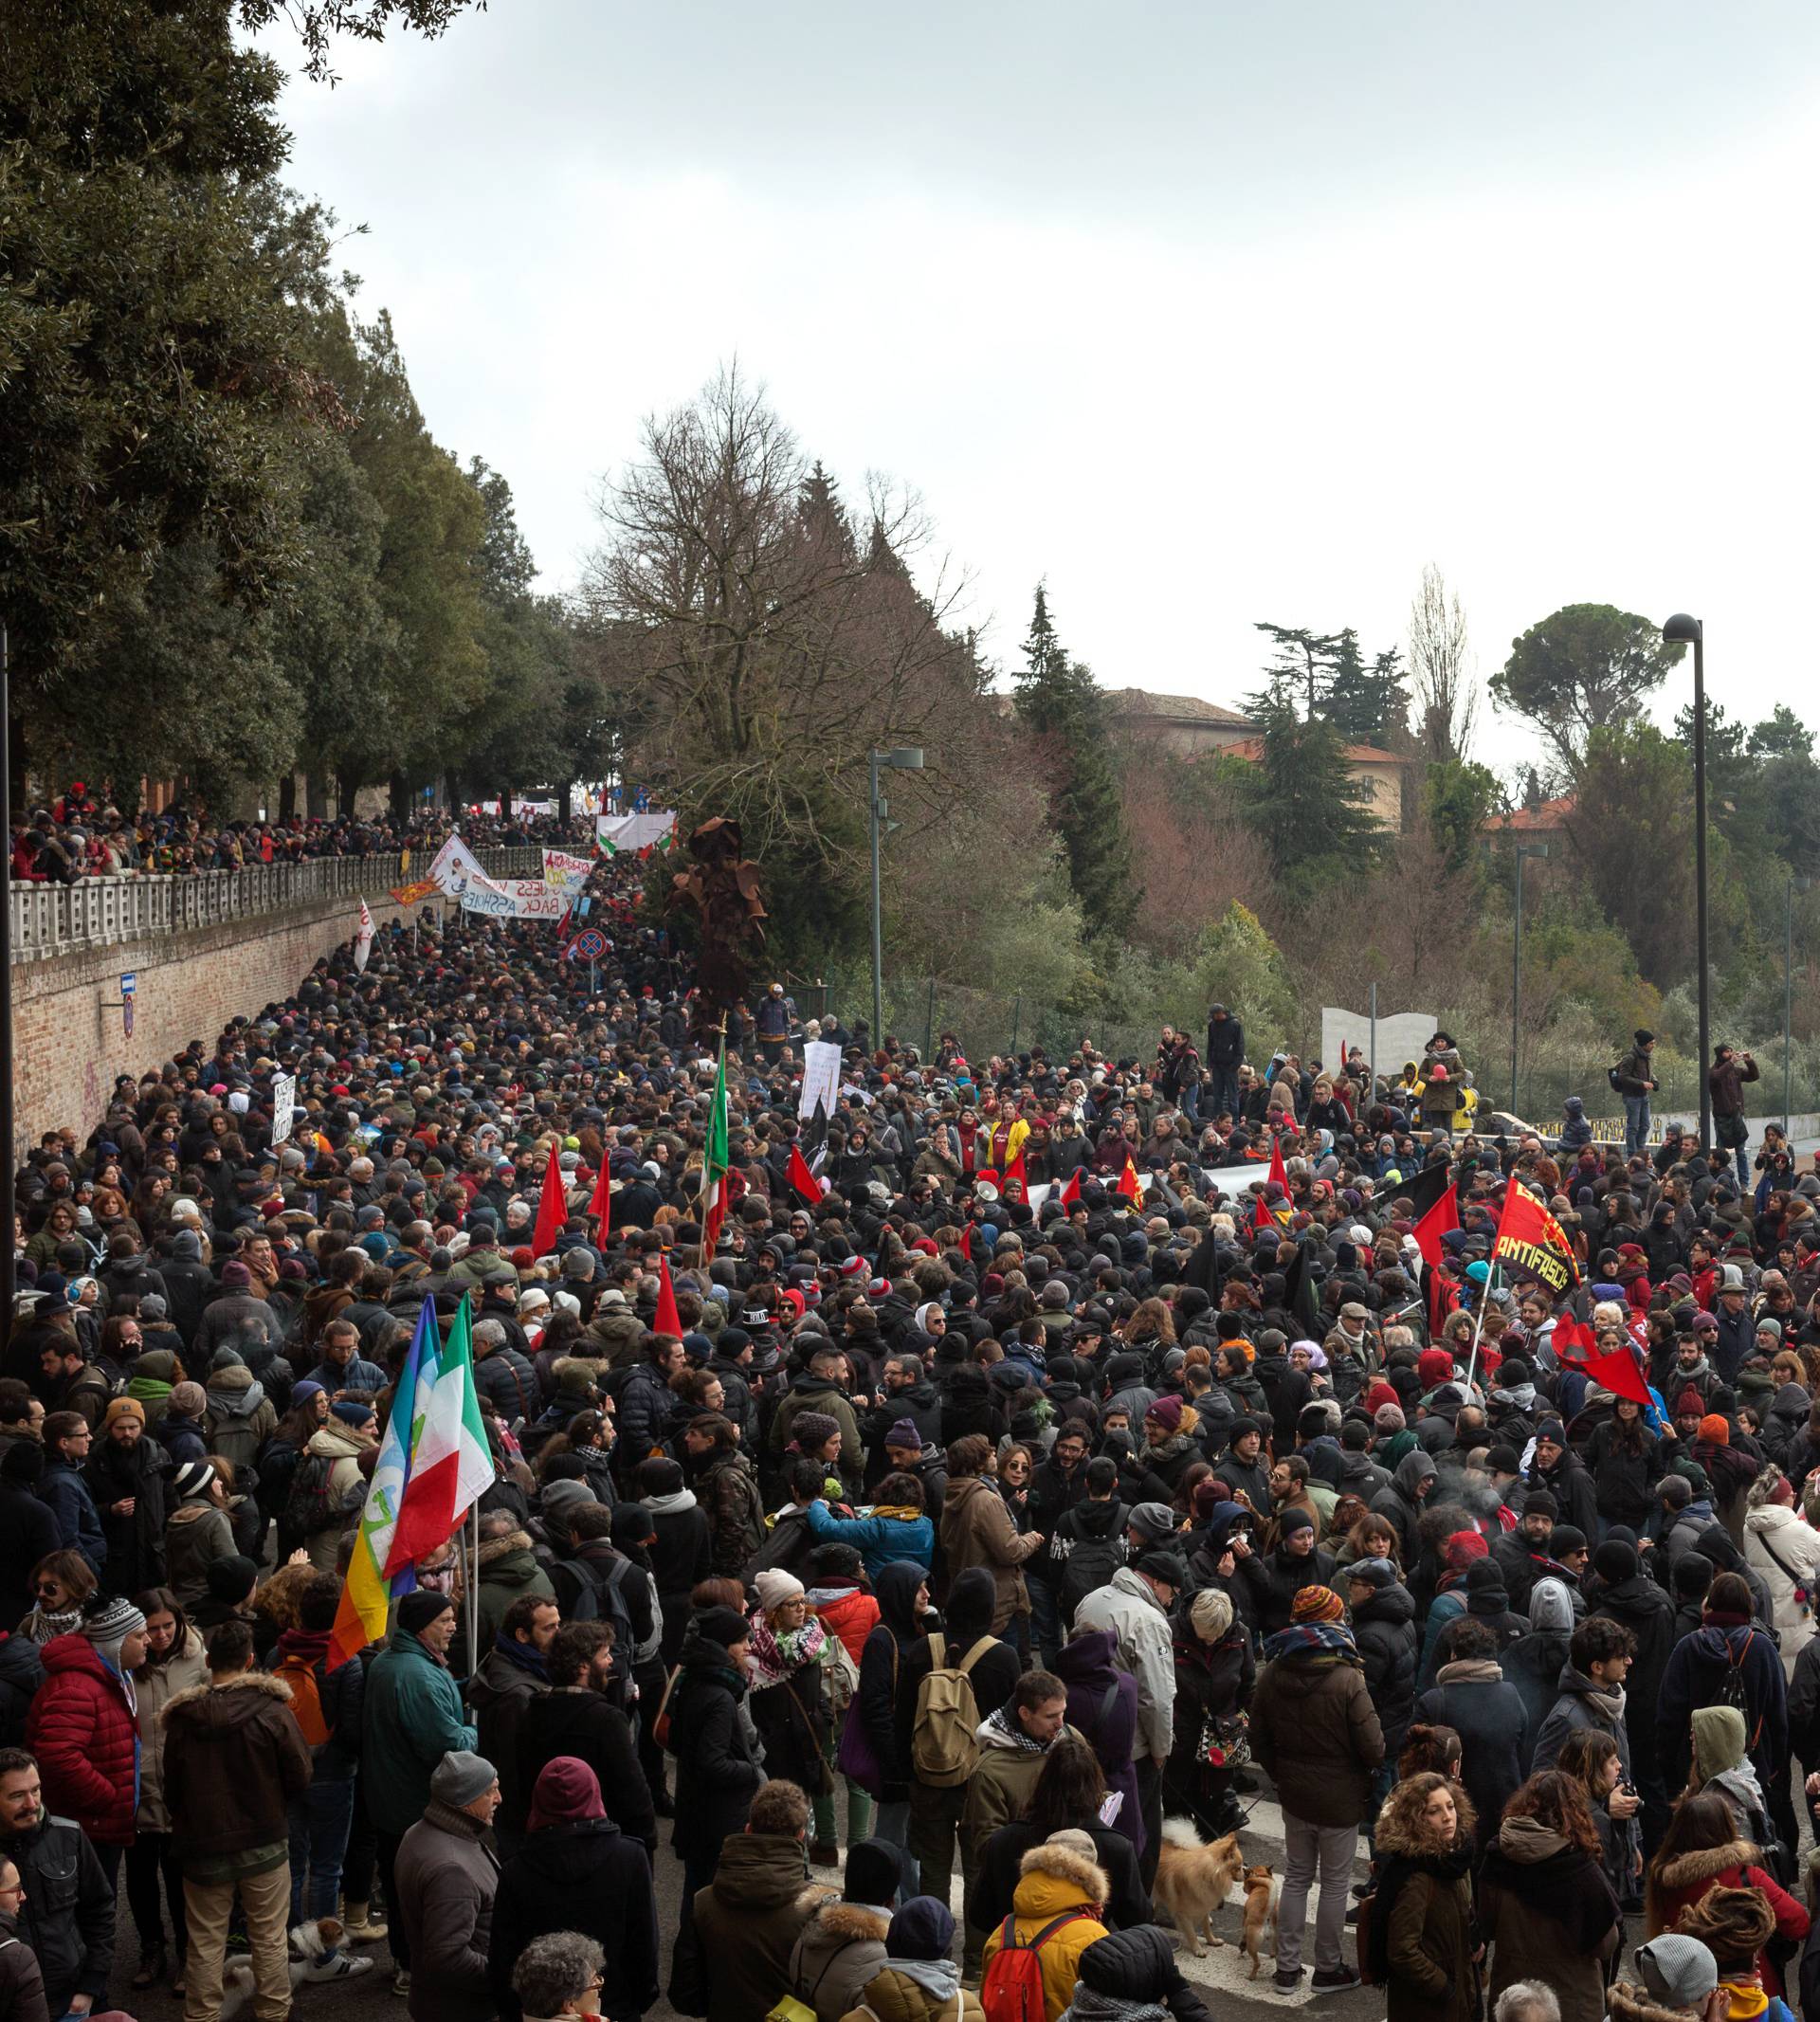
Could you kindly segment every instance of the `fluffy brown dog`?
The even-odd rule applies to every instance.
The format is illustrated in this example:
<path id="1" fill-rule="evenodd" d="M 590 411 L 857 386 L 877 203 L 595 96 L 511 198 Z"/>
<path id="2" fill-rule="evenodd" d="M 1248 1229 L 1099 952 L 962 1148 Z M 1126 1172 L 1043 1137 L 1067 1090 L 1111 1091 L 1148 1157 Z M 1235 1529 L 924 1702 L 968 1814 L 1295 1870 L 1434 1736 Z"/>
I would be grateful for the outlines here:
<path id="1" fill-rule="evenodd" d="M 1245 1871 L 1235 1831 L 1210 1843 L 1203 1842 L 1191 1820 L 1177 1818 L 1165 1821 L 1153 1895 L 1167 1911 L 1192 1957 L 1201 1957 L 1203 1934 L 1211 1947 L 1220 1948 L 1226 1942 L 1211 1931 L 1212 1912 L 1227 1901 L 1231 1888 Z"/>
<path id="2" fill-rule="evenodd" d="M 1246 1891 L 1241 1949 L 1250 1962 L 1250 1978 L 1257 1978 L 1261 1970 L 1260 1944 L 1265 1929 L 1269 1929 L 1271 1949 L 1274 1956 L 1278 1946 L 1277 1926 L 1282 1882 L 1266 1864 L 1245 1869 L 1244 1879 Z"/>

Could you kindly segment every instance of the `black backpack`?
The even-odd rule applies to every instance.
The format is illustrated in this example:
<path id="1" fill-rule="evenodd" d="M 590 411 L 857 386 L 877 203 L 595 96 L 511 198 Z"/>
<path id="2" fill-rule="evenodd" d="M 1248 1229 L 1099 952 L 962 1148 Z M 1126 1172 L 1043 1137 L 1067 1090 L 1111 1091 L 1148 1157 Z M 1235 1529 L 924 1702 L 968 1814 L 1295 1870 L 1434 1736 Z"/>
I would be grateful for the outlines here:
<path id="1" fill-rule="evenodd" d="M 1757 1631 L 1749 1629 L 1744 1645 L 1734 1652 L 1728 1647 L 1726 1667 L 1719 1684 L 1715 1703 L 1734 1708 L 1738 1711 L 1745 1724 L 1747 1736 L 1746 1747 L 1747 1753 L 1758 1746 L 1762 1729 L 1762 1717 L 1752 1728 L 1744 1663 Z"/>
<path id="2" fill-rule="evenodd" d="M 1114 1573 L 1128 1560 L 1123 1530 L 1116 1530 L 1104 1538 L 1075 1537 L 1064 1564 L 1058 1590 L 1058 1606 L 1065 1628 L 1071 1630 L 1079 1604 L 1091 1593 L 1109 1583 Z"/>
<path id="3" fill-rule="evenodd" d="M 363 1483 L 337 1498 L 330 1492 L 335 1462 L 331 1455 L 305 1452 L 298 1456 L 291 1472 L 279 1521 L 282 1537 L 293 1540 L 293 1549 L 321 1531 L 338 1526 L 347 1517 L 363 1507 L 366 1487 Z"/>
<path id="4" fill-rule="evenodd" d="M 1622 1095 L 1624 1091 L 1623 1084 L 1624 1077 L 1622 1071 L 1624 1063 L 1620 1062 L 1608 1068 L 1608 1084 L 1612 1092 Z"/>

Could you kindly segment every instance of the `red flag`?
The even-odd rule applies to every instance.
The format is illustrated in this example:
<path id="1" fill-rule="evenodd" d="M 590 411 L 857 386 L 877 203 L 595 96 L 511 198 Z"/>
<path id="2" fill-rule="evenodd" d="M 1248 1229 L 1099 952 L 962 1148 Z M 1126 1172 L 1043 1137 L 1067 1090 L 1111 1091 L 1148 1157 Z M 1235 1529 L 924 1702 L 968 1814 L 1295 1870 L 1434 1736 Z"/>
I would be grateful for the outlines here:
<path id="1" fill-rule="evenodd" d="M 597 1220 L 596 1243 L 604 1244 L 609 1234 L 610 1226 L 610 1175 L 609 1159 L 603 1154 L 603 1161 L 587 1211 L 589 1216 Z"/>
<path id="2" fill-rule="evenodd" d="M 1082 1196 L 1081 1169 L 1076 1168 L 1062 1190 L 1059 1198 L 1062 1205 L 1066 1209 L 1080 1203 Z"/>
<path id="3" fill-rule="evenodd" d="M 666 1254 L 660 1254 L 660 1286 L 652 1330 L 657 1333 L 681 1338 L 683 1332 L 677 1305 Z"/>
<path id="4" fill-rule="evenodd" d="M 568 1213 L 565 1184 L 559 1162 L 557 1140 L 552 1139 L 548 1166 L 540 1194 L 532 1245 L 534 1255 L 539 1257 L 552 1252 L 555 1239 L 565 1227 Z"/>
<path id="5" fill-rule="evenodd" d="M 808 1206 L 816 1206 L 822 1198 L 822 1191 L 798 1144 L 792 1142 L 790 1148 L 785 1177 L 788 1182 Z"/>
<path id="6" fill-rule="evenodd" d="M 1272 1131 L 1271 1151 L 1268 1179 L 1283 1188 L 1286 1196 L 1288 1190 L 1286 1168 L 1281 1145 L 1281 1133 Z"/>
<path id="7" fill-rule="evenodd" d="M 1633 1356 L 1626 1349 L 1598 1353 L 1592 1332 L 1569 1317 L 1556 1322 L 1552 1341 L 1558 1358 L 1582 1371 L 1592 1382 L 1618 1396 L 1629 1398 L 1647 1410 L 1653 1401 Z"/>
<path id="8" fill-rule="evenodd" d="M 1442 1263 L 1443 1251 L 1442 1238 L 1447 1233 L 1461 1228 L 1456 1191 L 1449 1185 L 1433 1205 L 1414 1226 L 1412 1234 L 1421 1255 L 1429 1266 L 1438 1268 Z"/>
<path id="9" fill-rule="evenodd" d="M 1015 1178 L 1028 1191 L 1028 1180 L 1023 1149 L 1021 1145 L 1015 1157 L 1005 1169 L 1004 1177 L 1005 1182 Z"/>
<path id="10" fill-rule="evenodd" d="M 973 1225 L 971 1222 L 962 1227 L 959 1246 L 964 1258 L 971 1262 L 972 1253 Z"/>
<path id="11" fill-rule="evenodd" d="M 1548 1210 L 1514 1180 L 1508 1185 L 1491 1261 L 1537 1277 L 1556 1297 L 1578 1282 L 1579 1272 L 1571 1243 Z"/>
<path id="12" fill-rule="evenodd" d="M 1264 1196 L 1260 1193 L 1256 1198 L 1253 1221 L 1254 1231 L 1261 1232 L 1271 1230 L 1277 1226 L 1267 1207 Z"/>
<path id="13" fill-rule="evenodd" d="M 1135 1207 L 1139 1203 L 1141 1193 L 1138 1173 L 1134 1163 L 1128 1156 L 1123 1172 L 1115 1190 L 1122 1195 Z"/>
<path id="14" fill-rule="evenodd" d="M 1460 1308 L 1459 1288 L 1435 1266 L 1426 1266 L 1423 1272 L 1424 1285 L 1430 1340 L 1438 1341 L 1447 1315 Z"/>

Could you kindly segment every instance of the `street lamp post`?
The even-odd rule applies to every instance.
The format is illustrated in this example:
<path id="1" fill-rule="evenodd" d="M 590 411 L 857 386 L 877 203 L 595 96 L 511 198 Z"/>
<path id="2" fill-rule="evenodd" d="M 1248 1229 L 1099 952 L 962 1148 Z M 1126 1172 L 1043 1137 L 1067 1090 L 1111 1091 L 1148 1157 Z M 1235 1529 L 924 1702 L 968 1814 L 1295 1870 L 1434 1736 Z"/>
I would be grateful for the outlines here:
<path id="1" fill-rule="evenodd" d="M 1711 1145 L 1711 1095 L 1707 1074 L 1710 1059 L 1710 1006 L 1709 1002 L 1707 833 L 1702 621 L 1685 613 L 1675 613 L 1665 624 L 1662 634 L 1666 643 L 1691 643 L 1694 654 L 1694 726 L 1693 752 L 1696 835 L 1698 1000 L 1698 1077 L 1700 1110 L 1700 1143 L 1702 1153 Z"/>
<path id="2" fill-rule="evenodd" d="M 870 841 L 873 1025 L 872 1046 L 876 1048 L 883 1041 L 881 848 L 882 825 L 888 814 L 888 802 L 880 795 L 880 769 L 921 770 L 924 765 L 922 749 L 911 747 L 869 753 L 869 820 Z"/>
<path id="3" fill-rule="evenodd" d="M 1809 889 L 1811 880 L 1790 872 L 1787 879 L 1785 892 L 1784 1108 L 1783 1128 L 1785 1139 L 1790 1136 L 1792 1102 L 1792 1011 L 1793 898 L 1797 890 L 1804 892 Z"/>
<path id="4" fill-rule="evenodd" d="M 1550 847 L 1544 842 L 1525 844 L 1520 841 L 1515 845 L 1512 1035 L 1511 1042 L 1511 1091 L 1510 1107 L 1513 1115 L 1521 1115 L 1519 1103 L 1519 1062 L 1520 998 L 1520 960 L 1522 923 L 1523 865 L 1525 857 L 1547 858 Z"/>

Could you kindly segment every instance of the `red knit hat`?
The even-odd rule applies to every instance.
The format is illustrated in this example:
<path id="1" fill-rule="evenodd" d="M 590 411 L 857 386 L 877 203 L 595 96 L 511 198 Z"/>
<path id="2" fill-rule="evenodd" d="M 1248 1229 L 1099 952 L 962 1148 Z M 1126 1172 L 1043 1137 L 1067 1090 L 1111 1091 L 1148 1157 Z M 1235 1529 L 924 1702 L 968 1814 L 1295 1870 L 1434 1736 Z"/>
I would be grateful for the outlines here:
<path id="1" fill-rule="evenodd" d="M 1450 1571 L 1463 1571 L 1473 1562 L 1487 1556 L 1489 1547 L 1486 1539 L 1476 1530 L 1464 1530 L 1448 1535 L 1445 1547 L 1445 1560 Z"/>

